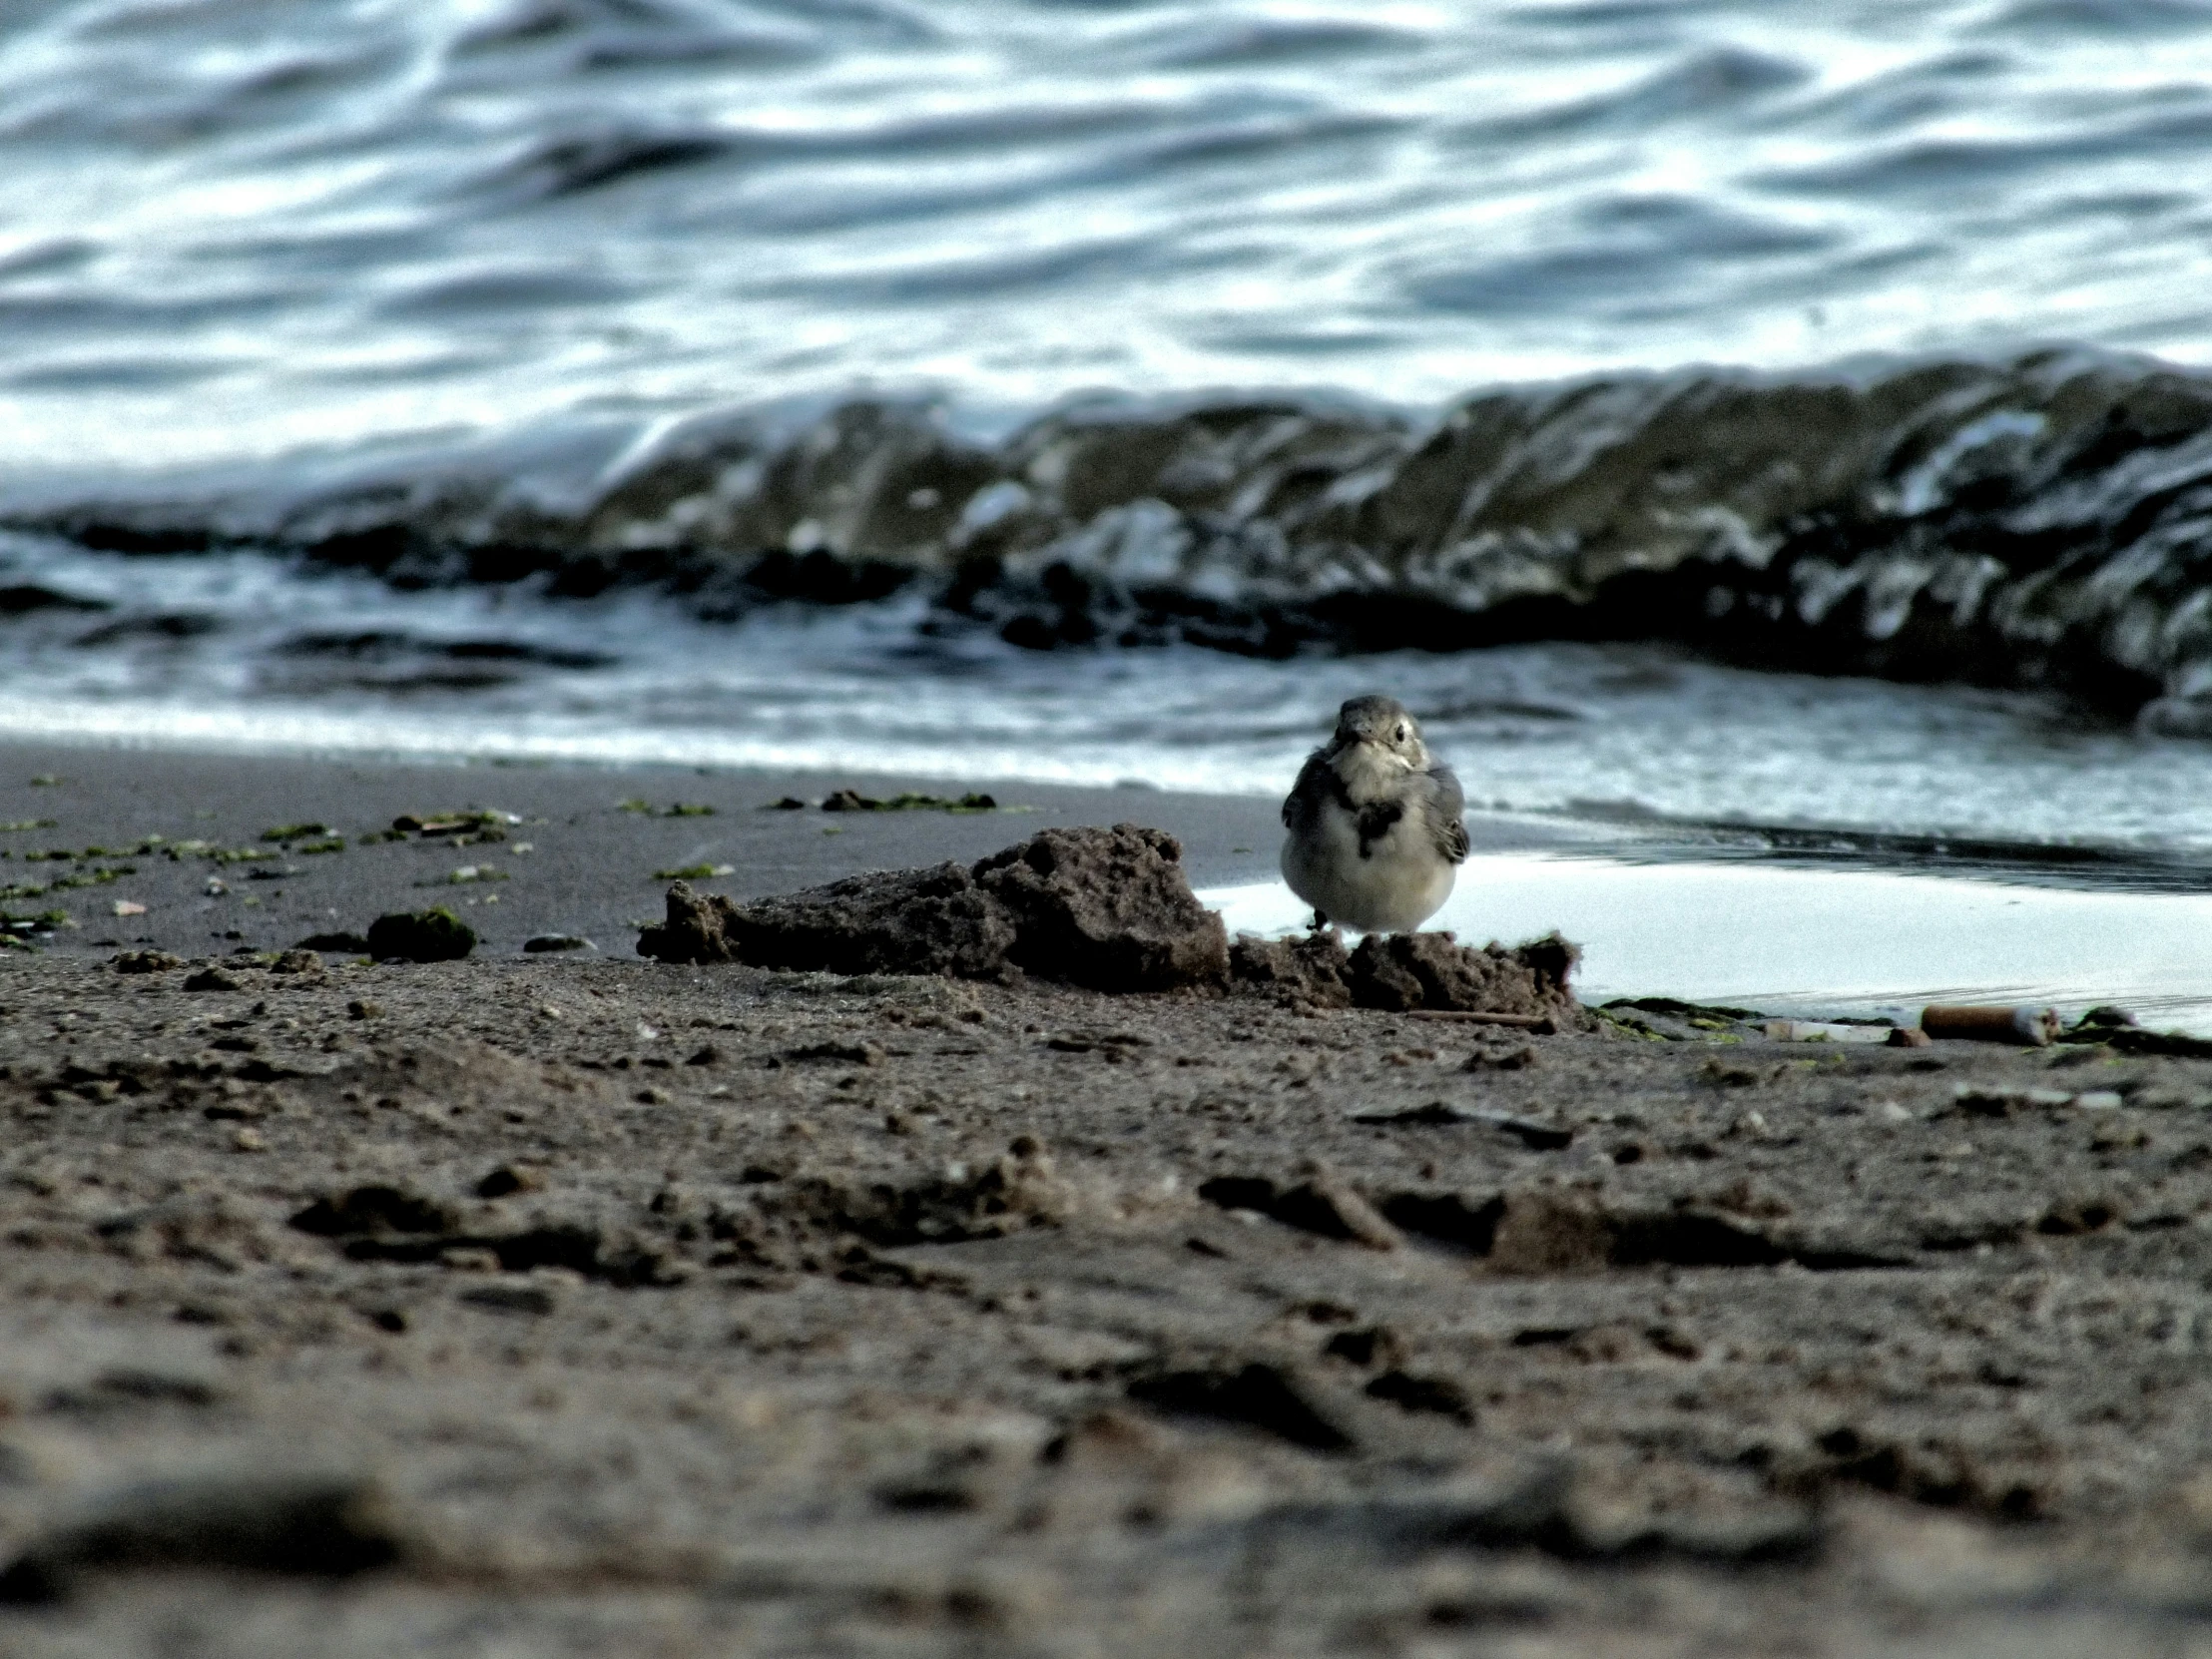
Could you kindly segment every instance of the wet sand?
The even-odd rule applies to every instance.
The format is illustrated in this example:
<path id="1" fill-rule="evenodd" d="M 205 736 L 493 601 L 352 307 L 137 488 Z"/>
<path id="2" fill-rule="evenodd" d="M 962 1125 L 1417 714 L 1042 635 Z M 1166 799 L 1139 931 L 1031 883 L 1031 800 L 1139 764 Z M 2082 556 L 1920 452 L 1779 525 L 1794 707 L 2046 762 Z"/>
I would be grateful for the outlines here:
<path id="1" fill-rule="evenodd" d="M 50 943 L 67 954 L 141 945 L 189 954 L 287 947 L 312 932 L 362 931 L 378 913 L 445 903 L 479 932 L 483 954 L 512 955 L 535 933 L 580 935 L 608 956 L 632 956 L 636 921 L 659 915 L 662 869 L 731 866 L 728 875 L 693 878 L 698 887 L 742 897 L 797 889 L 862 869 L 973 859 L 1046 825 L 1144 819 L 1182 837 L 1190 870 L 1203 881 L 1267 878 L 1281 831 L 1270 802 L 1131 790 L 1085 790 L 978 779 L 957 784 L 857 774 L 785 774 L 662 768 L 451 766 L 10 745 L 0 747 L 0 825 L 41 827 L 0 830 L 0 888 L 50 885 L 0 902 L 17 915 L 61 908 L 74 923 Z M 989 792 L 1004 810 L 978 814 L 777 812 L 769 805 L 787 797 L 814 803 L 847 787 L 875 800 L 910 791 L 950 798 Z M 467 809 L 501 813 L 496 840 L 440 835 L 378 840 L 401 815 L 432 817 Z M 26 852 L 111 848 L 117 855 L 26 863 Z M 148 836 L 209 845 L 177 855 L 137 852 Z M 331 830 L 273 843 L 265 832 L 306 824 Z M 52 881 L 88 873 L 96 885 L 52 888 Z M 116 901 L 145 904 L 145 914 L 115 915 Z M 301 851 L 334 838 L 336 850 Z M 229 890 L 211 897 L 211 876 Z"/>
<path id="2" fill-rule="evenodd" d="M 854 773 L 784 773 L 678 768 L 451 766 L 0 744 L 0 909 L 22 916 L 59 908 L 71 922 L 46 943 L 64 954 L 143 946 L 189 954 L 287 947 L 313 932 L 362 931 L 378 913 L 445 903 L 479 932 L 482 954 L 513 955 L 532 934 L 559 933 L 587 938 L 606 956 L 631 957 L 638 921 L 659 917 L 663 870 L 731 867 L 726 874 L 691 876 L 695 887 L 740 898 L 794 890 L 862 870 L 972 860 L 1046 826 L 1137 821 L 1175 833 L 1194 886 L 1274 880 L 1281 830 L 1276 802 L 1256 797 L 1074 788 L 981 778 L 951 782 Z M 947 799 L 989 793 L 997 812 L 821 812 L 819 803 L 844 789 L 885 802 L 907 791 Z M 437 835 L 381 840 L 399 816 L 431 817 L 468 809 L 502 814 L 494 839 Z M 1478 849 L 1507 850 L 1577 842 L 1574 830 L 1476 816 L 1469 830 Z M 266 831 L 313 825 L 329 830 L 273 842 Z M 101 855 L 30 859 L 25 855 L 98 848 Z M 117 901 L 146 905 L 144 914 L 116 915 Z M 772 809 L 786 798 L 810 804 L 797 812 Z M 303 851 L 336 838 L 342 848 Z"/>
<path id="3" fill-rule="evenodd" d="M 1047 985 L 832 978 L 639 962 L 614 922 L 658 908 L 652 871 L 720 836 L 739 893 L 822 879 L 860 847 L 883 863 L 975 855 L 1048 823 L 1131 817 L 1185 833 L 1202 883 L 1272 856 L 1270 805 L 1024 789 L 1000 796 L 1068 815 L 859 818 L 828 837 L 821 813 L 756 813 L 773 780 L 658 774 L 638 797 L 718 806 L 714 819 L 644 818 L 614 774 L 370 769 L 60 753 L 24 768 L 74 782 L 9 788 L 0 818 L 55 817 L 57 846 L 214 824 L 227 843 L 308 815 L 361 830 L 401 812 L 479 804 L 521 816 L 538 851 L 383 842 L 289 861 L 315 871 L 208 901 L 205 863 L 155 857 L 136 931 L 197 960 L 150 974 L 109 967 L 113 884 L 63 890 L 83 924 L 46 951 L 0 956 L 0 1652 L 1191 1654 L 2179 1653 L 2201 1639 L 2212 1570 L 2212 1062 L 2107 1051 L 1780 1045 L 1728 1017 L 1632 1013 L 1547 1037 L 1360 1009 L 1316 1015 L 1251 996 L 1106 996 Z M 355 926 L 473 854 L 512 864 L 479 958 L 426 967 L 268 957 L 331 908 Z M 523 931 L 599 928 L 599 953 L 520 957 Z"/>

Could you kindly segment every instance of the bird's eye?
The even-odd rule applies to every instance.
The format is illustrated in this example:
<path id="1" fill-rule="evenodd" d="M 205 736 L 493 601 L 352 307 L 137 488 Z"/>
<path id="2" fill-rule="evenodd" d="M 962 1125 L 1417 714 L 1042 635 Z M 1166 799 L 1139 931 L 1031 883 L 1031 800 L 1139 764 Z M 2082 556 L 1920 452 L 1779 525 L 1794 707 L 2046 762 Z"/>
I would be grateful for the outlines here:
<path id="1" fill-rule="evenodd" d="M 1396 728 L 1395 737 L 1396 741 L 1401 742 L 1405 741 L 1407 734 L 1407 729 L 1402 723 Z"/>

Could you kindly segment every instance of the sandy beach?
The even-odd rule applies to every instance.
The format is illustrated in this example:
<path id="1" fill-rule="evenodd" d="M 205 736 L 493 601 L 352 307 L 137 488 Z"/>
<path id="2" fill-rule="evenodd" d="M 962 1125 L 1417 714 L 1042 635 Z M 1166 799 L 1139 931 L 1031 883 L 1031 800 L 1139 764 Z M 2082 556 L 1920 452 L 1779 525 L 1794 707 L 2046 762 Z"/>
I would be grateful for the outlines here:
<path id="1" fill-rule="evenodd" d="M 730 860 L 729 891 L 775 891 L 861 867 L 978 855 L 1050 823 L 1131 817 L 1184 834 L 1196 870 L 1246 872 L 1273 854 L 1269 803 L 1018 788 L 1032 815 L 846 814 L 757 809 L 820 780 L 424 768 L 18 751 L 5 814 L 57 820 L 15 847 L 163 836 L 239 846 L 310 815 L 349 834 L 405 813 L 479 806 L 520 817 L 505 842 L 380 841 L 289 860 L 307 873 L 247 886 L 241 865 L 137 854 L 47 947 L 0 960 L 0 1653 L 2169 1653 L 2203 1596 L 2212 1531 L 2207 1343 L 2212 1062 L 2076 1043 L 2045 1049 L 1781 1044 L 1729 1013 L 1630 1008 L 1555 1035 L 1241 994 L 1106 995 L 1049 984 L 802 974 L 639 961 L 622 919 L 657 913 L 656 867 Z M 423 966 L 275 953 L 310 926 L 362 923 L 473 857 L 510 869 L 472 959 Z M 519 937 L 552 926 L 593 933 L 595 950 L 523 956 Z M 715 806 L 714 817 L 647 817 L 621 801 Z M 153 948 L 188 960 L 134 973 L 110 959 Z"/>
<path id="2" fill-rule="evenodd" d="M 1261 799 L 862 775 L 504 765 L 444 766 L 9 744 L 1 748 L 0 830 L 0 906 L 18 915 L 63 910 L 73 922 L 48 942 L 64 955 L 135 945 L 200 956 L 238 948 L 282 949 L 313 933 L 364 930 L 377 913 L 447 904 L 479 933 L 483 955 L 514 955 L 531 935 L 557 933 L 588 939 L 600 954 L 631 958 L 637 921 L 659 916 L 662 869 L 729 870 L 692 876 L 699 887 L 743 897 L 803 888 L 857 870 L 975 858 L 1046 825 L 1142 819 L 1176 833 L 1199 884 L 1269 878 L 1280 833 L 1273 803 Z M 911 792 L 947 799 L 990 793 L 1000 812 L 821 813 L 819 803 L 840 789 L 883 801 Z M 497 821 L 426 835 L 392 830 L 403 815 L 434 821 L 464 812 L 498 814 Z M 27 855 L 90 848 L 104 855 L 48 861 Z M 146 905 L 144 913 L 117 916 L 116 901 Z M 772 808 L 786 798 L 811 804 L 798 812 Z M 271 830 L 300 830 L 282 842 L 267 838 Z M 89 874 L 84 886 L 52 884 Z"/>

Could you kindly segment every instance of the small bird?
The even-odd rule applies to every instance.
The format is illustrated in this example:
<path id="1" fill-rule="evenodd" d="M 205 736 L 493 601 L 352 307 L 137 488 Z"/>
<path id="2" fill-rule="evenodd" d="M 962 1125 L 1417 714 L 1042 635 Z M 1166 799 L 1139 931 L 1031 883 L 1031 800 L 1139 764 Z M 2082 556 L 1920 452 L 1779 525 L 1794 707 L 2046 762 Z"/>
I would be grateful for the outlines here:
<path id="1" fill-rule="evenodd" d="M 1451 771 L 1431 757 L 1414 720 L 1395 699 L 1372 694 L 1343 703 L 1332 742 L 1310 755 L 1281 811 L 1287 833 L 1279 863 L 1290 889 L 1316 909 L 1316 929 L 1340 923 L 1363 932 L 1409 932 L 1437 910 L 1451 893 L 1456 867 L 1469 853 L 1461 788 Z"/>

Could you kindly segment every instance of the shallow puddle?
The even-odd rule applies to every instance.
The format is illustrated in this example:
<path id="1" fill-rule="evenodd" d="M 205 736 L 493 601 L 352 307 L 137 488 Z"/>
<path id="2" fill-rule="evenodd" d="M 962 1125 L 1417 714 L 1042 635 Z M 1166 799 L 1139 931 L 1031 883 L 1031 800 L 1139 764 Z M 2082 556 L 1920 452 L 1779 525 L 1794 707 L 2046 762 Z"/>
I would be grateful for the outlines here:
<path id="1" fill-rule="evenodd" d="M 2054 888 L 1948 876 L 1738 863 L 1645 862 L 1539 853 L 1473 856 L 1463 868 L 1452 897 L 1429 925 L 1451 929 L 1465 942 L 1517 941 L 1557 928 L 1585 949 L 1577 984 L 1586 1001 L 1657 994 L 1785 1012 L 1885 1013 L 1917 1018 L 1920 1006 L 1937 1000 L 2035 1001 L 2075 1014 L 2094 1003 L 2120 1002 L 2148 1024 L 2212 1034 L 2212 895 Z M 1223 911 L 1231 931 L 1286 933 L 1302 928 L 1311 913 L 1280 882 L 1206 890 L 1200 897 Z"/>

